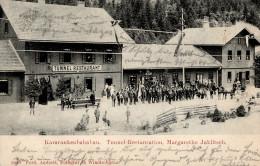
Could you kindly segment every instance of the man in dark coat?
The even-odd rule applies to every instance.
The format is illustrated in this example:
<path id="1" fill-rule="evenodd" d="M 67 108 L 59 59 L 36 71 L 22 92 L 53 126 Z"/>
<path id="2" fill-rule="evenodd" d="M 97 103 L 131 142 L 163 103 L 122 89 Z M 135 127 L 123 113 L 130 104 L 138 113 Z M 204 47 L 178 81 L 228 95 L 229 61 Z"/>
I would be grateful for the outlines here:
<path id="1" fill-rule="evenodd" d="M 95 95 L 94 90 L 93 92 L 90 96 L 90 99 L 93 106 L 95 105 Z"/>

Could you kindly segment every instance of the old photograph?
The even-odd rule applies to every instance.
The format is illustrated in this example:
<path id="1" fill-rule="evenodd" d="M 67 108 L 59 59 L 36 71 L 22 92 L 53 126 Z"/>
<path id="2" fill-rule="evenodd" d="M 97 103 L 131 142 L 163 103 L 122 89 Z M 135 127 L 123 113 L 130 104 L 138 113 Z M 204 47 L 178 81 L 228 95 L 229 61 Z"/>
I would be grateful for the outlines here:
<path id="1" fill-rule="evenodd" d="M 0 0 L 0 135 L 183 135 L 260 135 L 260 1 L 252 0 L 99 0 Z"/>

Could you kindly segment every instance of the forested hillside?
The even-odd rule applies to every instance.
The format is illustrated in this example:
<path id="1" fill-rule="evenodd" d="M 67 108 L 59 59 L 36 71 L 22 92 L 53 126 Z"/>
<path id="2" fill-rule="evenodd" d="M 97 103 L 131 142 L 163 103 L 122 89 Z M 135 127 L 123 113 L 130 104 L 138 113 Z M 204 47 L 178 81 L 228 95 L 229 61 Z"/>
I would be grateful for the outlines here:
<path id="1" fill-rule="evenodd" d="M 112 17 L 117 20 L 121 20 L 120 25 L 124 28 L 137 28 L 149 30 L 166 31 L 174 32 L 181 28 L 181 7 L 184 11 L 185 28 L 196 27 L 202 27 L 202 20 L 204 16 L 209 16 L 210 20 L 210 26 L 229 26 L 236 23 L 236 21 L 244 21 L 254 25 L 260 28 L 260 0 L 85 0 L 86 7 L 100 7 L 105 8 Z M 135 39 L 137 43 L 163 43 L 169 39 L 174 34 L 146 32 L 140 31 L 126 31 Z M 62 4 L 76 4 L 76 0 L 46 0 L 46 2 L 51 2 Z"/>

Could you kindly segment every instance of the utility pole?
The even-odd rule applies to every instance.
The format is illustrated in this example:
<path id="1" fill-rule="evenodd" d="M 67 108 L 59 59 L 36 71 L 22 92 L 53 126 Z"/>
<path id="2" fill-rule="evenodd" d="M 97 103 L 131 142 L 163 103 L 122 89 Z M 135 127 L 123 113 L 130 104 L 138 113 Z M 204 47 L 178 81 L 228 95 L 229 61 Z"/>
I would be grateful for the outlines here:
<path id="1" fill-rule="evenodd" d="M 182 12 L 181 25 L 181 34 L 182 40 L 184 36 L 184 31 L 183 33 L 184 29 L 184 19 L 183 14 L 184 12 L 182 7 Z M 183 46 L 183 41 L 182 44 Z"/>

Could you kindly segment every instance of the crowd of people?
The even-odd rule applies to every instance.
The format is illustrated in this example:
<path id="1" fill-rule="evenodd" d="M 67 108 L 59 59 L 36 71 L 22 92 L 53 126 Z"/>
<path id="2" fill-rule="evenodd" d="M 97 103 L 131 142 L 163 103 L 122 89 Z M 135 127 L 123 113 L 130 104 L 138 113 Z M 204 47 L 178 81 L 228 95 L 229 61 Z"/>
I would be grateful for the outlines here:
<path id="1" fill-rule="evenodd" d="M 150 86 L 140 83 L 138 87 L 134 85 L 128 85 L 124 88 L 117 91 L 115 91 L 115 85 L 108 86 L 106 85 L 103 92 L 103 96 L 106 96 L 108 100 L 111 98 L 113 107 L 123 105 L 130 105 L 138 103 L 136 102 L 148 103 L 152 103 L 167 102 L 170 104 L 175 101 L 191 100 L 196 99 L 212 99 L 216 97 L 219 99 L 217 100 L 227 99 L 227 95 L 230 94 L 230 98 L 233 99 L 237 91 L 238 86 L 233 86 L 234 89 L 228 90 L 223 87 L 217 87 L 215 83 L 211 82 L 207 84 L 202 84 L 194 81 L 190 83 L 190 86 L 184 86 L 180 83 L 176 83 L 171 86 L 167 86 L 161 83 L 155 82 Z"/>

